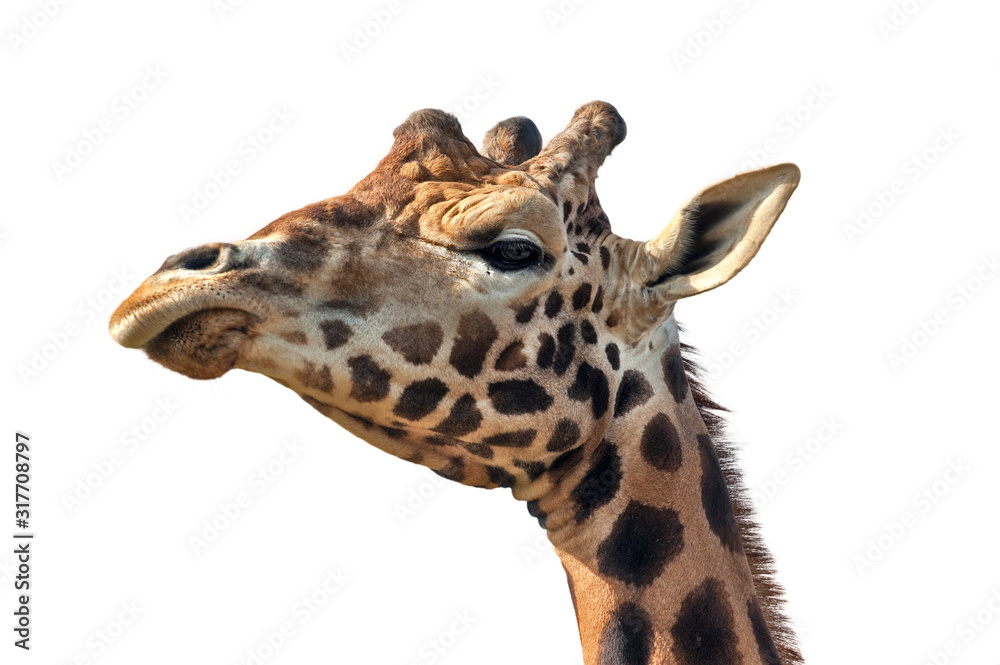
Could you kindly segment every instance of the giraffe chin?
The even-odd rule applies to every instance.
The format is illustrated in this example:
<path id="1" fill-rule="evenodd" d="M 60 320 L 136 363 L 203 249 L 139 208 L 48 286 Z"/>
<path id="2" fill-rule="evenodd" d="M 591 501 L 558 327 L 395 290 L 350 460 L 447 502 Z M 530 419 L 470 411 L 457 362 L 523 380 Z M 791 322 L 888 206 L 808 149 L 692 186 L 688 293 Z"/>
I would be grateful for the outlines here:
<path id="1" fill-rule="evenodd" d="M 188 377 L 198 379 L 211 379 L 220 377 L 236 365 L 253 336 L 252 325 L 261 319 L 243 310 L 231 309 L 207 309 L 188 314 L 171 324 L 143 347 L 147 354 L 155 362 Z"/>

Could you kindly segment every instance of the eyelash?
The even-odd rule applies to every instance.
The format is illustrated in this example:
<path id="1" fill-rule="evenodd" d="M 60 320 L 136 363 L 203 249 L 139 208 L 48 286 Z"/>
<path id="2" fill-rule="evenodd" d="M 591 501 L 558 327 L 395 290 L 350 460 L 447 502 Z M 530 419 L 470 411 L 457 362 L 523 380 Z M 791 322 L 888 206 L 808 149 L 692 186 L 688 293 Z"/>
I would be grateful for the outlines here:
<path id="1" fill-rule="evenodd" d="M 481 251 L 482 257 L 493 267 L 498 270 L 505 271 L 522 270 L 537 265 L 544 257 L 544 252 L 536 245 L 528 240 L 518 239 L 499 241 Z"/>

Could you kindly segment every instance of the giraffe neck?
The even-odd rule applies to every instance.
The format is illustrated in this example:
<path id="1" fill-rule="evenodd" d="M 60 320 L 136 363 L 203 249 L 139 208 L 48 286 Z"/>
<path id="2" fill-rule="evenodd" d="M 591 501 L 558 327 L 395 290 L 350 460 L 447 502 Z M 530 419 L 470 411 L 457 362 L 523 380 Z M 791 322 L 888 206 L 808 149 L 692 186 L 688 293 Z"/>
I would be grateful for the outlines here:
<path id="1" fill-rule="evenodd" d="M 587 665 L 650 663 L 750 665 L 780 663 L 757 597 L 724 477 L 713 444 L 685 377 L 675 322 L 670 318 L 654 341 L 655 355 L 644 340 L 631 360 L 623 353 L 621 381 L 612 421 L 603 438 L 581 448 L 551 492 L 528 508 L 539 515 L 567 573 Z"/>

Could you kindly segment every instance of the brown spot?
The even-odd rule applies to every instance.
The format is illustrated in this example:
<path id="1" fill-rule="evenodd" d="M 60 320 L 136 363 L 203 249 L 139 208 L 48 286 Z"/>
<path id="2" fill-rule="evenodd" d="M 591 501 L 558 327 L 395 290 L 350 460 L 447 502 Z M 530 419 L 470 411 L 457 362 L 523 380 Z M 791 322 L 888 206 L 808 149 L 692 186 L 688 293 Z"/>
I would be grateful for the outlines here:
<path id="1" fill-rule="evenodd" d="M 622 377 L 615 399 L 614 417 L 620 417 L 626 415 L 629 411 L 646 403 L 653 395 L 653 390 L 647 379 L 638 370 L 627 370 Z"/>
<path id="2" fill-rule="evenodd" d="M 508 345 L 498 356 L 495 365 L 495 369 L 502 371 L 511 371 L 525 367 L 528 363 L 528 359 L 523 350 L 524 346 L 523 342 L 519 340 Z"/>
<path id="3" fill-rule="evenodd" d="M 610 398 L 610 390 L 607 378 L 603 371 L 592 366 L 587 362 L 583 362 L 578 367 L 574 384 L 567 390 L 567 396 L 574 401 L 590 401 L 593 416 L 597 421 L 603 416 L 607 409 Z"/>
<path id="4" fill-rule="evenodd" d="M 465 461 L 460 457 L 452 457 L 446 466 L 439 470 L 431 469 L 437 474 L 449 480 L 457 482 L 462 482 L 465 477 Z"/>
<path id="5" fill-rule="evenodd" d="M 315 226 L 299 225 L 288 231 L 282 239 L 271 246 L 272 255 L 285 269 L 302 272 L 313 272 L 321 266 L 328 251 L 326 235 Z"/>
<path id="6" fill-rule="evenodd" d="M 550 466 L 551 471 L 556 472 L 567 472 L 581 462 L 583 458 L 583 446 L 578 446 L 563 453 L 553 460 Z"/>
<path id="7" fill-rule="evenodd" d="M 686 396 L 688 387 L 682 357 L 678 344 L 673 344 L 665 351 L 661 361 L 664 381 L 676 403 L 680 403 Z"/>
<path id="8" fill-rule="evenodd" d="M 468 452 L 485 459 L 492 459 L 494 455 L 493 449 L 484 444 L 476 442 L 469 443 L 464 443 L 463 446 Z"/>
<path id="9" fill-rule="evenodd" d="M 598 570 L 604 577 L 612 577 L 635 587 L 649 587 L 661 574 L 665 566 L 684 549 L 684 528 L 676 511 L 669 508 L 659 508 L 632 500 L 616 519 L 611 532 L 598 548 Z"/>
<path id="10" fill-rule="evenodd" d="M 618 371 L 620 368 L 620 354 L 618 346 L 614 343 L 610 343 L 606 346 L 605 351 L 606 355 L 611 366 L 614 371 Z"/>
<path id="11" fill-rule="evenodd" d="M 650 657 L 654 647 L 654 636 L 651 619 L 646 611 L 632 602 L 627 602 L 614 611 L 601 633 L 598 665 L 651 665 Z"/>
<path id="12" fill-rule="evenodd" d="M 742 554 L 743 550 L 738 524 L 734 512 L 725 476 L 713 445 L 709 437 L 703 434 L 696 435 L 701 457 L 702 468 L 701 489 L 702 506 L 710 528 L 725 546 L 734 552 Z"/>
<path id="13" fill-rule="evenodd" d="M 457 331 L 457 335 L 450 354 L 449 361 L 460 373 L 467 377 L 472 378 L 480 372 L 487 353 L 498 337 L 498 332 L 490 317 L 480 311 L 474 311 L 463 315 L 460 319 Z"/>
<path id="14" fill-rule="evenodd" d="M 767 625 L 763 610 L 756 596 L 755 596 L 747 601 L 747 612 L 758 648 L 760 658 L 762 665 L 783 665 Z"/>
<path id="15" fill-rule="evenodd" d="M 662 412 L 654 415 L 644 428 L 640 443 L 640 449 L 643 459 L 652 466 L 663 471 L 673 472 L 680 468 L 682 460 L 682 450 L 681 441 L 676 428 L 668 416 Z"/>
<path id="16" fill-rule="evenodd" d="M 333 381 L 329 366 L 325 365 L 319 368 L 309 361 L 305 361 L 305 366 L 302 370 L 298 372 L 297 377 L 301 384 L 306 388 L 328 393 L 332 392 L 333 388 Z"/>
<path id="17" fill-rule="evenodd" d="M 529 303 L 516 309 L 515 314 L 515 319 L 517 323 L 523 324 L 529 322 L 533 317 L 539 303 L 538 299 L 536 298 Z"/>
<path id="18" fill-rule="evenodd" d="M 546 369 L 552 366 L 554 359 L 556 347 L 555 346 L 555 340 L 549 333 L 540 333 L 539 338 L 540 343 L 536 361 L 539 368 Z"/>
<path id="19" fill-rule="evenodd" d="M 359 228 L 370 225 L 374 218 L 371 210 L 361 204 L 355 199 L 344 196 L 339 196 L 328 200 L 308 205 L 299 210 L 288 213 L 279 218 L 253 235 L 252 239 L 268 236 L 277 231 L 288 228 L 294 220 L 306 218 L 328 225 L 336 227 L 348 227 Z"/>
<path id="20" fill-rule="evenodd" d="M 504 415 L 517 415 L 538 413 L 546 411 L 553 404 L 554 400 L 538 383 L 531 379 L 524 379 L 490 383 L 488 387 L 488 394 L 496 411 Z"/>
<path id="21" fill-rule="evenodd" d="M 542 462 L 532 461 L 515 460 L 514 462 L 515 466 L 524 470 L 527 474 L 529 480 L 533 481 L 538 479 L 545 472 L 545 466 Z"/>
<path id="22" fill-rule="evenodd" d="M 502 447 L 516 447 L 521 448 L 529 446 L 536 436 L 536 430 L 532 429 L 528 429 L 497 434 L 486 437 L 482 442 L 488 445 Z"/>
<path id="23" fill-rule="evenodd" d="M 579 440 L 581 433 L 579 426 L 574 421 L 567 419 L 563 419 L 558 421 L 552 434 L 546 446 L 546 450 L 553 452 L 560 452 L 572 446 Z"/>
<path id="24" fill-rule="evenodd" d="M 392 376 L 376 364 L 369 355 L 353 357 L 348 361 L 353 385 L 349 396 L 359 402 L 368 402 L 379 401 L 385 398 L 389 392 L 389 380 Z"/>
<path id="25" fill-rule="evenodd" d="M 476 406 L 476 402 L 471 394 L 465 394 L 454 403 L 448 416 L 433 430 L 450 436 L 463 436 L 476 430 L 482 422 L 482 416 Z"/>
<path id="26" fill-rule="evenodd" d="M 579 310 L 586 306 L 589 303 L 592 292 L 592 286 L 588 283 L 583 283 L 574 292 L 572 298 L 572 303 L 574 310 Z"/>
<path id="27" fill-rule="evenodd" d="M 416 365 L 429 364 L 439 349 L 443 340 L 443 331 L 440 325 L 431 321 L 409 325 L 396 327 L 383 334 L 382 338 L 388 346 L 401 355 L 410 363 Z"/>
<path id="28" fill-rule="evenodd" d="M 553 368 L 554 372 L 559 376 L 563 375 L 570 365 L 574 357 L 576 349 L 575 342 L 575 326 L 571 322 L 562 326 L 557 332 L 557 345 L 554 359 Z"/>
<path id="29" fill-rule="evenodd" d="M 317 306 L 317 309 L 324 310 L 342 311 L 357 317 L 363 317 L 372 313 L 378 309 L 378 303 L 376 299 L 371 297 L 360 297 L 362 298 L 351 299 L 343 298 L 324 301 Z"/>
<path id="30" fill-rule="evenodd" d="M 594 314 L 598 314 L 603 308 L 604 289 L 603 285 L 599 285 L 596 292 L 593 302 L 591 306 L 591 310 Z"/>
<path id="31" fill-rule="evenodd" d="M 558 291 L 554 291 L 549 294 L 546 300 L 544 312 L 546 316 L 551 319 L 555 317 L 561 310 L 564 301 L 562 296 Z"/>
<path id="32" fill-rule="evenodd" d="M 418 420 L 424 418 L 435 410 L 448 391 L 446 384 L 437 378 L 431 378 L 423 380 L 415 381 L 407 385 L 393 411 L 395 415 L 410 420 Z"/>
<path id="33" fill-rule="evenodd" d="M 282 296 L 300 296 L 303 292 L 303 287 L 297 282 L 270 274 L 266 274 L 261 271 L 243 273 L 237 280 L 242 286 L 271 295 Z"/>
<path id="34" fill-rule="evenodd" d="M 734 618 L 732 610 L 727 601 L 724 582 L 710 576 L 683 599 L 675 622 L 670 631 L 677 660 L 680 665 L 737 665 L 743 662 L 738 646 L 738 638 L 734 628 Z"/>
<path id="35" fill-rule="evenodd" d="M 619 324 L 621 316 L 619 310 L 615 310 L 606 318 L 606 325 L 610 328 L 614 328 Z"/>
<path id="36" fill-rule="evenodd" d="M 591 455 L 591 467 L 575 488 L 571 491 L 570 495 L 576 503 L 575 518 L 578 523 L 590 517 L 596 509 L 609 503 L 619 491 L 623 475 L 622 468 L 622 461 L 616 446 L 607 440 L 603 440 Z"/>
<path id="37" fill-rule="evenodd" d="M 319 326 L 323 336 L 325 345 L 328 350 L 333 350 L 347 343 L 353 333 L 352 329 L 345 322 L 338 320 L 327 320 L 321 322 Z"/>
<path id="38" fill-rule="evenodd" d="M 488 476 L 490 480 L 495 486 L 500 487 L 513 488 L 516 482 L 516 478 L 507 471 L 500 467 L 487 465 L 485 468 Z"/>
<path id="39" fill-rule="evenodd" d="M 301 345 L 307 344 L 308 340 L 307 336 L 302 331 L 292 331 L 280 333 L 281 338 L 292 344 Z"/>

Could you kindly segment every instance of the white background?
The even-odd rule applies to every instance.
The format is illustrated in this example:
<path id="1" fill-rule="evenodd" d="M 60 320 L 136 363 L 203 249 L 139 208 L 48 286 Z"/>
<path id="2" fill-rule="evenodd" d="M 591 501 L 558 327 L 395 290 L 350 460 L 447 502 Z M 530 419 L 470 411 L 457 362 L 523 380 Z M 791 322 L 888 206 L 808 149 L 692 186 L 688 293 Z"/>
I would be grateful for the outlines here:
<path id="1" fill-rule="evenodd" d="M 15 0 L 0 11 L 3 106 L 0 253 L 3 287 L 2 539 L 13 543 L 13 437 L 21 429 L 33 442 L 33 640 L 30 654 L 12 647 L 12 544 L 1 546 L 3 663 L 247 663 L 249 649 L 269 656 L 266 663 L 431 663 L 431 640 L 450 645 L 433 659 L 441 663 L 581 663 L 579 643 L 563 572 L 532 517 L 503 490 L 489 492 L 452 485 L 349 436 L 278 384 L 238 371 L 210 383 L 190 381 L 114 344 L 105 330 L 110 311 L 170 254 L 204 242 L 242 239 L 286 211 L 346 191 L 389 150 L 392 129 L 413 110 L 431 106 L 456 112 L 474 143 L 499 118 L 529 114 L 548 138 L 565 125 L 577 105 L 599 97 L 618 106 L 629 133 L 603 168 L 599 191 L 617 233 L 637 239 L 654 236 L 682 202 L 703 186 L 751 165 L 795 161 L 803 181 L 755 262 L 726 287 L 678 305 L 678 316 L 717 375 L 708 383 L 731 414 L 743 461 L 808 663 L 996 663 L 1000 648 L 997 492 L 998 302 L 996 188 L 998 141 L 996 3 L 793 2 L 627 3 L 408 1 L 350 58 L 345 51 L 373 15 L 390 16 L 388 1 L 337 5 L 249 0 L 225 12 L 210 0 L 155 4 L 102 0 L 65 4 Z M 251 503 L 198 555 L 189 541 L 243 491 Z M 330 570 L 348 578 L 304 624 L 295 604 L 321 587 Z M 260 494 L 252 480 L 293 439 L 303 449 Z M 272 653 L 265 639 L 286 620 L 295 631 Z M 185 221 L 181 206 L 194 204 L 197 191 L 212 195 L 202 211 Z M 221 189 L 209 185 L 230 160 L 240 168 Z M 907 338 L 921 345 L 904 363 L 891 362 Z M 295 116 L 270 137 L 265 130 L 276 111 Z M 139 618 L 119 627 L 122 603 L 135 603 Z M 940 309 L 947 319 L 929 335 L 920 329 Z M 421 491 L 424 503 L 402 518 L 399 509 Z M 862 208 L 873 210 L 871 222 L 849 234 Z M 452 640 L 456 612 L 474 621 Z M 62 168 L 73 151 L 88 153 L 68 172 Z M 263 133 L 253 160 L 245 141 Z"/>

